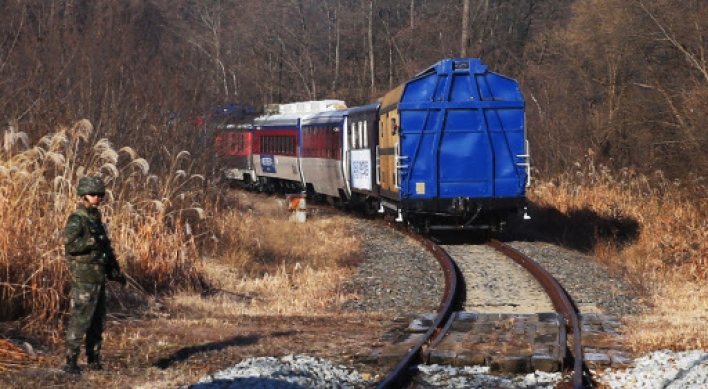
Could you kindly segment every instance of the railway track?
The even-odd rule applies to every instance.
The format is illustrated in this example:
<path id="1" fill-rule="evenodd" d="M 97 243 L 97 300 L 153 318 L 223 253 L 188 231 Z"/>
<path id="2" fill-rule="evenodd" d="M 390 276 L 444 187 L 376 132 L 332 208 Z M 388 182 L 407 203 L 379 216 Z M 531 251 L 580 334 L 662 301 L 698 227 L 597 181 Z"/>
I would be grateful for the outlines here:
<path id="1" fill-rule="evenodd" d="M 552 337 L 558 344 L 554 352 L 539 354 L 538 350 L 533 350 L 533 359 L 512 359 L 510 369 L 514 370 L 513 364 L 556 363 L 570 374 L 556 387 L 578 389 L 592 386 L 589 371 L 584 365 L 581 341 L 581 327 L 578 313 L 569 296 L 552 276 L 533 260 L 501 242 L 493 240 L 484 245 L 451 245 L 439 246 L 425 238 L 418 238 L 438 260 L 445 274 L 445 292 L 436 314 L 418 324 L 424 332 L 411 337 L 405 345 L 409 350 L 392 371 L 378 383 L 378 389 L 403 387 L 411 378 L 412 364 L 434 360 L 441 356 L 450 355 L 450 347 L 459 348 L 455 343 L 470 341 L 470 336 L 460 333 L 459 329 L 481 326 L 486 329 L 508 325 L 522 328 L 519 324 L 534 318 L 528 327 L 539 329 L 546 323 L 557 324 L 558 333 Z M 474 356 L 469 353 L 453 353 L 457 363 L 476 360 Z M 489 358 L 476 354 L 478 362 L 490 362 Z M 440 347 L 445 351 L 437 351 Z M 516 331 L 521 333 L 529 330 Z M 476 338 L 476 342 L 483 342 Z"/>
<path id="2" fill-rule="evenodd" d="M 539 319 L 529 325 L 541 328 L 546 321 L 559 327 L 556 344 L 557 351 L 549 355 L 541 355 L 541 360 L 551 360 L 550 366 L 559 366 L 566 372 L 564 381 L 558 384 L 557 388 L 584 388 L 593 386 L 590 371 L 583 362 L 583 351 L 581 343 L 581 326 L 578 311 L 567 294 L 554 278 L 530 258 L 501 242 L 492 240 L 485 245 L 438 245 L 407 230 L 395 228 L 400 232 L 418 240 L 437 260 L 443 270 L 445 281 L 444 293 L 436 313 L 423 328 L 423 333 L 405 346 L 408 352 L 400 358 L 395 368 L 379 382 L 377 388 L 402 388 L 410 379 L 411 367 L 417 363 L 445 363 L 445 361 L 435 361 L 436 348 L 444 346 L 445 338 L 452 338 L 453 343 L 455 336 L 446 336 L 458 326 L 469 326 L 469 321 L 483 321 L 495 317 L 508 323 L 514 320 L 524 321 L 523 315 L 537 315 Z M 332 211 L 336 208 L 326 205 L 316 205 L 312 208 Z M 469 366 L 490 363 L 489 358 L 477 363 L 470 363 Z M 459 367 L 462 358 L 455 361 Z M 505 372 L 518 373 L 512 369 Z M 488 321 L 482 325 L 491 325 Z"/>

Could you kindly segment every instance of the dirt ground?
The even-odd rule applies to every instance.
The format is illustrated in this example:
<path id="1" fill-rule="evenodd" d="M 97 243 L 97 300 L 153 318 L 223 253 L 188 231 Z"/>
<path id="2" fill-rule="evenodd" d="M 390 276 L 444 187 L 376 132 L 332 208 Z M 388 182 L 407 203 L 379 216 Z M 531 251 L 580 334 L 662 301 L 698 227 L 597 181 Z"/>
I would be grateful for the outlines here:
<path id="1" fill-rule="evenodd" d="M 104 371 L 97 372 L 84 369 L 84 374 L 77 378 L 63 373 L 60 368 L 63 364 L 63 345 L 41 346 L 34 339 L 22 339 L 32 346 L 35 356 L 26 355 L 20 360 L 0 362 L 5 370 L 0 370 L 0 388 L 172 388 L 196 383 L 202 376 L 231 366 L 248 357 L 306 354 L 332 360 L 358 369 L 366 377 L 375 378 L 377 374 L 385 374 L 377 366 L 364 363 L 374 347 L 381 346 L 381 336 L 387 332 L 387 323 L 391 320 L 381 315 L 363 315 L 350 312 L 334 311 L 319 317 L 265 316 L 246 316 L 225 312 L 217 315 L 187 310 L 166 300 L 149 302 L 139 314 L 128 313 L 113 301 L 109 310 L 109 320 L 104 337 L 103 357 Z M 6 324 L 3 333 L 12 335 L 13 329 Z M 85 367 L 85 356 L 82 355 L 78 365 Z M 203 296 L 208 300 L 216 296 Z"/>

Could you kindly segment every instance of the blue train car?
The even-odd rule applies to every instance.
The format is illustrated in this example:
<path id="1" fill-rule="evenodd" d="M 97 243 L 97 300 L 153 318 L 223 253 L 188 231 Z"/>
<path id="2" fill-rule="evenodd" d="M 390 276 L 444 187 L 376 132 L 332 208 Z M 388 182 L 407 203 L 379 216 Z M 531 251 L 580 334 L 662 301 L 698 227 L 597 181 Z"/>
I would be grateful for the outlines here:
<path id="1" fill-rule="evenodd" d="M 380 114 L 381 135 L 380 147 L 383 205 L 398 212 L 399 218 L 429 230 L 442 229 L 499 229 L 526 204 L 526 189 L 529 179 L 529 165 L 525 127 L 525 103 L 517 81 L 489 71 L 477 58 L 443 59 L 384 97 Z"/>

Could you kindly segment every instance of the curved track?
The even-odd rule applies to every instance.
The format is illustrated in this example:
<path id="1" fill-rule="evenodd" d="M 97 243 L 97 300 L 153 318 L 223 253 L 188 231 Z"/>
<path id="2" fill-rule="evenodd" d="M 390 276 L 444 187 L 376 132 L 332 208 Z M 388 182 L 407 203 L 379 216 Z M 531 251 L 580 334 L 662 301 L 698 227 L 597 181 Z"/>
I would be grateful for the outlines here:
<path id="1" fill-rule="evenodd" d="M 584 375 L 588 372 L 583 363 L 579 321 L 577 311 L 568 295 L 554 278 L 532 259 L 501 242 L 492 239 L 487 245 L 513 260 L 538 281 L 547 298 L 537 290 L 517 290 L 517 294 L 526 296 L 529 306 L 515 302 L 511 303 L 500 297 L 495 304 L 509 310 L 516 311 L 533 310 L 531 311 L 548 310 L 549 305 L 564 316 L 567 331 L 573 334 L 572 342 L 573 370 L 572 382 L 562 382 L 558 387 L 579 389 L 585 388 Z M 378 385 L 379 389 L 402 387 L 409 378 L 410 365 L 419 362 L 422 350 L 426 344 L 434 347 L 444 336 L 446 331 L 451 325 L 457 310 L 465 304 L 476 309 L 483 305 L 489 305 L 489 302 L 477 302 L 472 298 L 463 303 L 465 293 L 461 291 L 465 280 L 450 255 L 438 245 L 426 239 L 413 235 L 433 253 L 444 270 L 446 283 L 445 291 L 433 325 L 429 329 L 421 341 L 417 343 L 399 363 Z M 517 271 L 507 268 L 499 270 L 490 278 L 498 281 L 498 285 L 489 285 L 490 289 L 503 289 L 504 282 L 511 282 L 503 278 L 508 271 Z"/>

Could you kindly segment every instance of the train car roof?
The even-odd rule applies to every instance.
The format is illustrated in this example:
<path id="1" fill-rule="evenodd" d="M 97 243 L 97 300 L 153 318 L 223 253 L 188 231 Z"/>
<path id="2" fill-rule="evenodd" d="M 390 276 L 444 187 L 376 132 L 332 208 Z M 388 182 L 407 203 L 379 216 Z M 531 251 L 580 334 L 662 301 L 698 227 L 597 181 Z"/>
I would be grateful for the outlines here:
<path id="1" fill-rule="evenodd" d="M 336 122 L 341 121 L 343 117 L 347 115 L 350 109 L 341 109 L 337 110 L 320 112 L 306 116 L 302 120 L 303 125 L 319 123 L 323 123 Z"/>
<path id="2" fill-rule="evenodd" d="M 299 122 L 299 120 L 308 115 L 303 114 L 287 115 L 276 114 L 272 115 L 266 115 L 260 116 L 254 119 L 253 124 L 254 127 L 261 126 L 288 125 L 297 125 Z"/>
<path id="3" fill-rule="evenodd" d="M 350 115 L 368 111 L 376 110 L 380 107 L 381 103 L 382 102 L 376 102 L 367 105 L 349 108 L 349 110 L 348 114 Z"/>
<path id="4" fill-rule="evenodd" d="M 221 130 L 238 130 L 247 131 L 252 129 L 253 125 L 249 123 L 244 123 L 246 124 L 221 124 L 216 126 L 216 129 Z"/>

